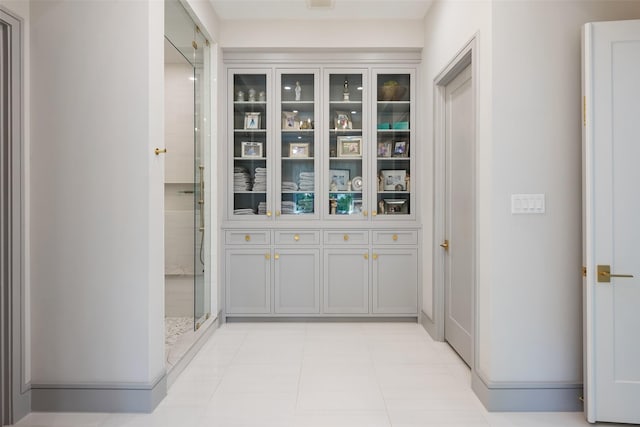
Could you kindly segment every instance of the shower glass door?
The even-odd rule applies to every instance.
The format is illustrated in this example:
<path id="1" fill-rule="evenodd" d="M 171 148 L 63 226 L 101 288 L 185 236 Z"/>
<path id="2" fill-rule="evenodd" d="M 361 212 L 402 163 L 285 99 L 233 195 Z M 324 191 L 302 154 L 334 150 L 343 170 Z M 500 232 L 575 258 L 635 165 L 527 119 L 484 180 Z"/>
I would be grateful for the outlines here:
<path id="1" fill-rule="evenodd" d="M 172 68 L 168 68 L 167 50 L 165 50 L 165 135 L 167 146 L 165 169 L 165 190 L 172 169 L 180 177 L 174 191 L 172 187 L 165 191 L 165 273 L 170 275 L 171 267 L 176 261 L 170 255 L 181 257 L 179 265 L 184 270 L 182 283 L 189 288 L 189 295 L 184 295 L 181 290 L 170 290 L 165 293 L 166 299 L 165 307 L 167 314 L 171 305 L 188 303 L 192 329 L 198 329 L 210 315 L 210 287 L 205 279 L 209 242 L 206 236 L 206 210 L 208 206 L 206 195 L 205 178 L 208 172 L 205 167 L 205 143 L 210 135 L 209 123 L 206 118 L 210 117 L 209 76 L 209 44 L 179 0 L 166 0 L 165 5 L 165 39 L 189 65 L 188 73 L 175 77 Z M 181 198 L 179 214 L 171 211 L 171 197 Z M 178 86 L 189 85 L 183 90 L 177 93 L 173 87 L 172 78 Z M 184 243 L 178 254 L 172 243 Z M 188 221 L 188 227 L 180 221 Z"/>

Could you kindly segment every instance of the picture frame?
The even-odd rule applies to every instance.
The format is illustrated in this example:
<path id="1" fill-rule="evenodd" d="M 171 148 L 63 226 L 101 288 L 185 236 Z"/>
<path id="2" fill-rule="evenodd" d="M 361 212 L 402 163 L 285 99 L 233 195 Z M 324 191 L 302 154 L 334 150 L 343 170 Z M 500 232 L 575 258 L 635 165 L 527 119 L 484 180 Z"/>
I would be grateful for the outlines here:
<path id="1" fill-rule="evenodd" d="M 244 129 L 249 130 L 256 129 L 260 129 L 260 112 L 246 112 L 245 115 L 244 125 Z"/>
<path id="2" fill-rule="evenodd" d="M 362 157 L 362 136 L 337 136 L 337 151 L 338 157 L 345 157 L 358 158 Z"/>
<path id="3" fill-rule="evenodd" d="M 297 118 L 297 112 L 286 111 L 282 111 L 282 130 L 300 130 L 300 123 Z"/>
<path id="4" fill-rule="evenodd" d="M 363 203 L 362 199 L 353 199 L 352 210 L 352 211 L 354 214 L 358 214 L 362 213 L 363 209 Z"/>
<path id="5" fill-rule="evenodd" d="M 381 172 L 383 183 L 383 191 L 406 191 L 406 170 L 382 170 Z"/>
<path id="6" fill-rule="evenodd" d="M 290 143 L 289 148 L 289 158 L 308 158 L 310 153 L 309 154 L 310 143 Z"/>
<path id="7" fill-rule="evenodd" d="M 247 141 L 243 141 L 241 144 L 241 158 L 263 158 L 263 143 L 259 142 Z"/>
<path id="8" fill-rule="evenodd" d="M 392 142 L 388 141 L 386 142 L 378 142 L 378 154 L 377 154 L 379 158 L 387 158 L 392 156 L 392 152 L 393 146 Z"/>
<path id="9" fill-rule="evenodd" d="M 348 191 L 348 184 L 350 177 L 350 170 L 339 170 L 333 169 L 329 171 L 329 187 L 330 191 Z"/>
<path id="10" fill-rule="evenodd" d="M 408 142 L 404 141 L 395 141 L 393 144 L 393 157 L 408 157 L 408 152 L 409 146 Z"/>
<path id="11" fill-rule="evenodd" d="M 387 215 L 400 214 L 408 214 L 408 206 L 406 199 L 383 199 L 383 206 L 384 210 L 383 213 Z"/>
<path id="12" fill-rule="evenodd" d="M 341 130 L 345 130 L 352 129 L 352 122 L 350 114 L 348 112 L 340 111 L 336 111 L 335 114 L 334 125 L 335 129 Z"/>

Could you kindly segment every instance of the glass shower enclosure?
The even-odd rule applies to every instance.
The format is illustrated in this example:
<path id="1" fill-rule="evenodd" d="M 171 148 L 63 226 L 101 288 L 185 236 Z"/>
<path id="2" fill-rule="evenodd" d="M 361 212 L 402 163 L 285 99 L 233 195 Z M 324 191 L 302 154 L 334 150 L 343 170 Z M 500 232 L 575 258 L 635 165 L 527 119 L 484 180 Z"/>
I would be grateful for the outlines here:
<path id="1" fill-rule="evenodd" d="M 206 118 L 210 117 L 209 76 L 209 44 L 179 0 L 165 0 L 165 138 L 166 151 L 165 164 L 165 297 L 166 343 L 168 348 L 186 336 L 192 335 L 210 315 L 210 287 L 205 279 L 208 251 L 205 224 L 205 209 L 208 203 L 205 196 L 205 142 L 210 134 L 209 124 Z"/>

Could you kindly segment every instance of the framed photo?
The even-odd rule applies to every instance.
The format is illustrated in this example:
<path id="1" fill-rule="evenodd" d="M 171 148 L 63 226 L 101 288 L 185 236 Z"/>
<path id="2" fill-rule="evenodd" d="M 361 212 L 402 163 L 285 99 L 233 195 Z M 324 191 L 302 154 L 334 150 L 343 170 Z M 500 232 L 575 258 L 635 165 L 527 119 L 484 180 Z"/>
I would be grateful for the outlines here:
<path id="1" fill-rule="evenodd" d="M 362 136 L 338 136 L 337 139 L 337 143 L 338 157 L 362 157 Z"/>
<path id="2" fill-rule="evenodd" d="M 352 129 L 352 123 L 350 114 L 347 112 L 340 111 L 336 111 L 335 119 L 335 129 Z"/>
<path id="3" fill-rule="evenodd" d="M 379 142 L 378 145 L 378 157 L 391 157 L 392 153 L 392 143 L 390 142 Z"/>
<path id="4" fill-rule="evenodd" d="M 383 186 L 384 191 L 406 191 L 406 170 L 382 170 L 381 173 L 382 174 Z"/>
<path id="5" fill-rule="evenodd" d="M 405 199 L 384 199 L 383 205 L 384 209 L 384 214 L 408 214 L 408 207 Z"/>
<path id="6" fill-rule="evenodd" d="M 395 141 L 393 147 L 393 157 L 407 157 L 408 155 L 408 150 L 409 146 L 407 142 L 405 141 Z"/>
<path id="7" fill-rule="evenodd" d="M 330 170 L 329 177 L 329 185 L 330 191 L 348 191 L 348 184 L 350 177 L 350 170 Z"/>
<path id="8" fill-rule="evenodd" d="M 352 211 L 357 214 L 362 213 L 363 208 L 363 204 L 362 199 L 353 199 L 353 202 Z"/>
<path id="9" fill-rule="evenodd" d="M 260 129 L 260 113 L 258 112 L 247 112 L 245 114 L 244 129 Z"/>
<path id="10" fill-rule="evenodd" d="M 245 142 L 241 142 L 241 157 L 246 158 L 263 158 L 263 143 L 259 142 L 249 142 L 243 141 Z"/>
<path id="11" fill-rule="evenodd" d="M 282 130 L 300 130 L 300 124 L 297 118 L 297 112 L 282 111 Z"/>
<path id="12" fill-rule="evenodd" d="M 309 143 L 290 143 L 289 148 L 289 158 L 305 158 L 309 157 Z"/>

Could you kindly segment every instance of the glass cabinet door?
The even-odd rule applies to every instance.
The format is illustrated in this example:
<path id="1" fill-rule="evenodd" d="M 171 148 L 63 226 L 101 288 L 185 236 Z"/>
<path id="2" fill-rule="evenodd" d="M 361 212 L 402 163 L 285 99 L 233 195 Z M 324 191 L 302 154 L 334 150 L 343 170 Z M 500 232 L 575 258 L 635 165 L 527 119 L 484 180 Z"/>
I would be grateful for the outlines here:
<path id="1" fill-rule="evenodd" d="M 361 72 L 330 72 L 326 78 L 328 94 L 328 110 L 326 118 L 328 129 L 328 163 L 326 183 L 328 190 L 328 196 L 327 213 L 329 218 L 361 218 L 367 214 L 365 207 L 367 201 L 362 199 L 366 194 L 365 190 L 368 184 L 366 180 L 366 158 L 367 154 L 366 125 L 363 115 L 363 106 L 366 86 L 365 73 Z"/>
<path id="2" fill-rule="evenodd" d="M 376 204 L 377 212 L 373 213 L 379 218 L 389 215 L 412 215 L 411 199 L 412 149 L 412 106 L 411 95 L 413 91 L 412 84 L 413 79 L 411 73 L 380 73 L 375 75 L 375 86 L 377 91 L 376 114 L 376 167 L 377 171 Z"/>
<path id="3" fill-rule="evenodd" d="M 267 98 L 268 100 L 269 77 L 266 73 L 260 74 L 235 74 L 231 72 L 230 78 L 233 83 L 233 94 L 231 94 L 233 100 L 232 127 L 233 131 L 232 152 L 233 159 L 232 178 L 230 183 L 233 187 L 233 215 L 236 220 L 242 216 L 272 216 L 268 202 L 268 180 L 267 161 L 269 152 L 267 127 L 268 117 Z"/>
<path id="4" fill-rule="evenodd" d="M 317 216 L 316 185 L 317 156 L 316 152 L 317 141 L 315 127 L 316 112 L 318 95 L 317 72 L 306 73 L 301 70 L 290 73 L 282 71 L 278 73 L 278 77 L 280 92 L 280 107 L 281 119 L 279 129 L 280 141 L 278 145 L 279 153 L 279 169 L 277 175 L 279 179 L 279 198 L 276 216 L 289 218 Z"/>

